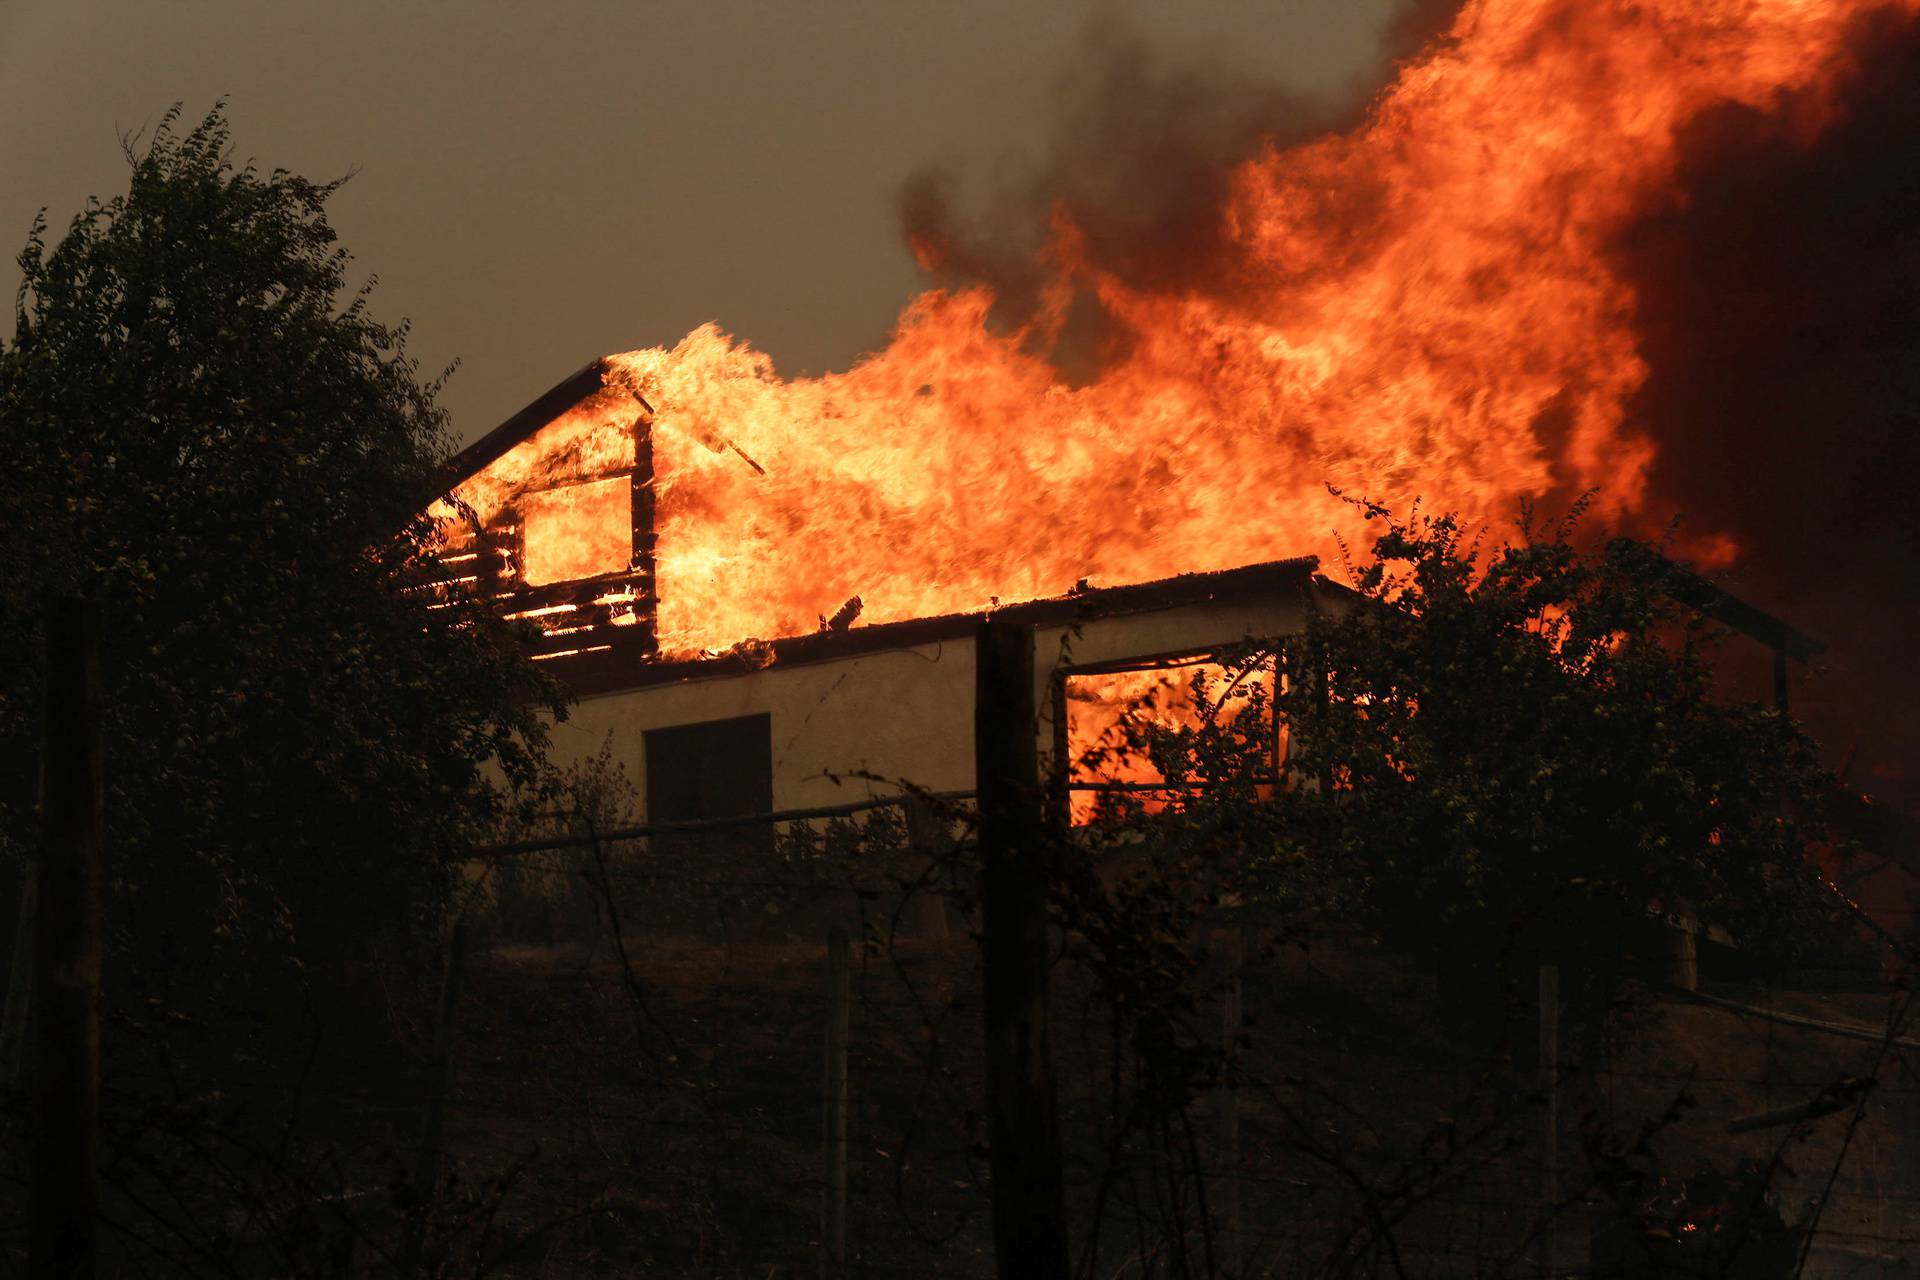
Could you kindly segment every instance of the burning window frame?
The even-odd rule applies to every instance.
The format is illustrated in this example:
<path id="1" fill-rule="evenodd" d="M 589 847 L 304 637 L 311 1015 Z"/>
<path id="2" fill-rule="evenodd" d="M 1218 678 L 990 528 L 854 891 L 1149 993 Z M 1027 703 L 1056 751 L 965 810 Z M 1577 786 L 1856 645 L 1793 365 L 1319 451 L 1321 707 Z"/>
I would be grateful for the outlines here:
<path id="1" fill-rule="evenodd" d="M 526 621 L 538 631 L 529 655 L 536 663 L 594 655 L 644 662 L 656 657 L 653 414 L 651 405 L 622 386 L 605 384 L 603 362 L 595 360 L 462 452 L 453 462 L 452 504 L 455 520 L 466 527 L 446 548 L 461 565 L 459 582 L 493 600 L 507 619 Z M 624 480 L 629 487 L 628 509 L 631 540 L 625 563 L 591 575 L 534 583 L 527 581 L 528 504 L 551 493 Z M 524 449 L 538 453 L 540 436 L 571 423 L 578 441 L 608 429 L 620 433 L 629 444 L 627 456 L 614 464 L 583 455 L 577 440 L 543 463 L 532 476 L 489 479 L 499 464 Z M 492 483 L 495 495 L 480 519 L 461 505 L 464 490 L 477 483 Z"/>
<path id="2" fill-rule="evenodd" d="M 568 573 L 535 578 L 533 549 L 538 540 L 531 536 L 542 521 L 565 519 L 565 508 L 597 505 L 604 494 L 624 501 L 625 525 L 632 524 L 634 496 L 631 473 L 614 473 L 520 492 L 511 502 L 517 528 L 519 581 L 526 591 L 570 583 L 586 583 L 624 576 L 632 570 L 637 541 L 629 527 L 618 561 L 607 560 L 609 566 L 590 573 Z M 581 521 L 585 527 L 605 538 L 607 529 L 619 527 L 603 519 Z M 607 503 L 610 510 L 623 503 L 616 501 Z M 609 551 L 616 540 L 607 537 Z M 578 495 L 571 502 L 563 495 Z M 587 490 L 599 491 L 589 496 Z"/>
<path id="3" fill-rule="evenodd" d="M 1084 663 L 1068 663 L 1054 668 L 1048 684 L 1052 732 L 1051 777 L 1065 816 L 1074 827 L 1087 824 L 1102 795 L 1125 794 L 1190 793 L 1204 788 L 1204 783 L 1085 778 L 1079 775 L 1085 752 L 1075 752 L 1070 681 L 1158 672 L 1198 671 L 1209 666 L 1228 672 L 1238 669 L 1228 692 L 1257 671 L 1264 671 L 1270 683 L 1266 711 L 1272 722 L 1268 773 L 1254 780 L 1264 799 L 1288 785 L 1289 732 L 1274 699 L 1288 679 L 1284 645 L 1211 646 Z M 1099 731 L 1102 740 L 1111 732 L 1109 728 Z"/>

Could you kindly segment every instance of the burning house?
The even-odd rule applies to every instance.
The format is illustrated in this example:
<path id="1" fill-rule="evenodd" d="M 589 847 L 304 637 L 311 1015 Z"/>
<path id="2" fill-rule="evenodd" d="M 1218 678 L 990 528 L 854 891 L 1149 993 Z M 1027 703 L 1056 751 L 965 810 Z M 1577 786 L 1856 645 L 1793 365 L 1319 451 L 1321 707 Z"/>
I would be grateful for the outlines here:
<path id="1" fill-rule="evenodd" d="M 1311 555 L 1113 583 L 1026 578 L 1030 597 L 1008 601 L 965 579 L 979 568 L 961 562 L 948 582 L 899 570 L 927 545 L 890 547 L 871 536 L 887 515 L 868 508 L 846 522 L 847 538 L 819 538 L 822 528 L 750 438 L 663 420 L 619 358 L 590 362 L 456 457 L 449 500 L 442 502 L 443 560 L 460 588 L 479 593 L 534 630 L 533 653 L 580 701 L 553 739 L 561 763 L 608 749 L 638 790 L 647 820 L 670 822 L 809 808 L 893 793 L 902 783 L 942 793 L 971 791 L 975 624 L 991 615 L 1035 629 L 1042 760 L 1065 761 L 1085 793 L 1105 784 L 1153 782 L 1144 761 L 1115 753 L 1088 772 L 1083 760 L 1126 709 L 1149 697 L 1178 717 L 1190 675 L 1249 641 L 1298 632 L 1310 610 L 1345 608 L 1351 593 L 1320 574 Z M 1789 661 L 1808 661 L 1819 642 L 1654 555 L 1650 559 L 1678 597 L 1753 641 L 1768 660 L 1771 697 L 1786 705 Z M 1908 918 L 1907 881 L 1849 885 L 1884 920 Z M 1013 545 L 1047 558 L 1052 528 L 1036 526 L 989 564 L 1017 583 L 1028 564 Z M 1077 517 L 1069 502 L 1059 521 L 1068 536 Z"/>
<path id="2" fill-rule="evenodd" d="M 1327 491 L 1457 513 L 1464 526 L 1506 527 L 1523 504 L 1586 508 L 1606 528 L 1650 538 L 1833 636 L 1827 694 L 1796 695 L 1796 709 L 1827 731 L 1858 722 L 1897 782 L 1912 664 L 1900 659 L 1904 596 L 1881 589 L 1911 562 L 1900 500 L 1877 504 L 1884 537 L 1848 533 L 1861 507 L 1838 497 L 1902 473 L 1904 418 L 1861 405 L 1851 443 L 1827 443 L 1833 413 L 1898 362 L 1873 355 L 1870 377 L 1834 362 L 1845 396 L 1806 392 L 1800 323 L 1810 293 L 1878 277 L 1873 269 L 1778 275 L 1771 203 L 1726 180 L 1762 155 L 1785 182 L 1829 186 L 1825 146 L 1850 147 L 1896 83 L 1881 55 L 1911 39 L 1911 2 L 1573 5 L 1479 0 L 1397 71 L 1351 128 L 1308 137 L 1279 130 L 1209 168 L 1149 175 L 1177 207 L 1140 221 L 1062 187 L 1037 248 L 979 244 L 934 194 L 904 202 L 908 243 L 933 285 L 907 304 L 885 343 L 837 373 L 787 378 L 764 353 L 708 323 L 672 345 L 606 357 L 571 376 L 462 454 L 449 504 L 447 558 L 460 577 L 539 629 L 537 656 L 586 699 L 561 740 L 584 752 L 607 738 L 643 788 L 653 760 L 717 751 L 756 758 L 754 804 L 795 805 L 848 794 L 823 775 L 858 770 L 942 789 L 965 786 L 964 736 L 926 730 L 964 700 L 969 619 L 1014 611 L 1037 626 L 1042 660 L 1099 668 L 1197 658 L 1247 635 L 1282 635 L 1337 592 L 1303 559 L 1366 543 L 1363 517 Z M 1765 321 L 1784 345 L 1720 349 L 1707 340 Z M 1775 623 L 1762 643 L 1804 661 L 1808 648 Z M 1856 235 L 1809 217 L 1822 252 Z M 1746 442 L 1757 423 L 1795 445 L 1759 451 Z M 1829 626 L 1851 610 L 1898 625 Z M 1810 510 L 1835 536 L 1801 537 Z M 1756 254 L 1718 258 L 1728 238 Z"/>
<path id="3" fill-rule="evenodd" d="M 639 788 L 650 820 L 675 821 L 836 803 L 904 781 L 939 792 L 972 789 L 973 640 L 978 620 L 989 614 L 1036 628 L 1044 753 L 1098 734 L 1116 704 L 1149 687 L 1177 700 L 1191 671 L 1246 640 L 1297 631 L 1308 609 L 1339 607 L 1345 590 L 1321 577 L 1311 556 L 1114 586 L 1076 582 L 1069 591 L 1023 602 L 982 601 L 983 608 L 871 620 L 858 593 L 796 626 L 789 619 L 723 646 L 693 647 L 683 638 L 702 623 L 674 610 L 674 578 L 661 570 L 660 509 L 705 508 L 703 497 L 672 485 L 657 453 L 653 409 L 600 360 L 576 372 L 457 457 L 455 501 L 446 505 L 446 561 L 461 587 L 483 593 L 538 630 L 532 654 L 581 700 L 554 740 L 561 758 L 588 756 L 607 744 Z M 752 476 L 766 475 L 750 454 L 728 440 L 704 447 Z"/>

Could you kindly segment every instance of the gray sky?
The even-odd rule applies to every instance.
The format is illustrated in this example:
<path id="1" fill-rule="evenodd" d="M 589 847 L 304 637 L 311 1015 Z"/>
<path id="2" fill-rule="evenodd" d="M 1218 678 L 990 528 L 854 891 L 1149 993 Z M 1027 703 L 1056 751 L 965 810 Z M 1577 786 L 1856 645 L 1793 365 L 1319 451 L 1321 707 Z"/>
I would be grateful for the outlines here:
<path id="1" fill-rule="evenodd" d="M 239 153 L 320 179 L 357 168 L 332 217 L 362 271 L 378 274 L 377 315 L 415 320 L 417 353 L 432 369 L 457 356 L 463 364 L 445 396 L 459 436 L 474 437 L 597 353 L 670 343 L 710 319 L 771 354 L 787 374 L 842 368 L 882 341 L 898 308 L 922 283 L 899 235 L 895 197 L 903 178 L 933 163 L 960 174 L 962 197 L 980 201 L 1046 152 L 1062 84 L 1084 66 L 1094 25 L 1127 27 L 1168 64 L 1329 94 L 1369 73 L 1389 0 L 1233 0 L 1191 5 L 1016 0 L 666 4 L 228 0 L 0 0 L 0 251 L 0 285 L 9 301 L 18 279 L 11 260 L 36 208 L 46 206 L 57 230 L 88 196 L 125 189 L 118 135 L 150 124 L 176 99 L 193 119 L 226 94 Z"/>

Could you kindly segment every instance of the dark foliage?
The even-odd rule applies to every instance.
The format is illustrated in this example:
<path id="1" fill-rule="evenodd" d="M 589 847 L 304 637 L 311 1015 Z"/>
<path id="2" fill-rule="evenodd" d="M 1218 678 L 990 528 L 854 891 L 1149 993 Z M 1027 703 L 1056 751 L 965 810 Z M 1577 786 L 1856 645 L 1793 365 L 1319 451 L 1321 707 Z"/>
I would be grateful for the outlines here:
<path id="1" fill-rule="evenodd" d="M 1762 1161 L 1742 1161 L 1730 1175 L 1706 1168 L 1684 1181 L 1661 1178 L 1596 1224 L 1593 1245 L 1594 1275 L 1622 1280 L 1653 1280 L 1740 1276 L 1760 1280 L 1783 1280 L 1796 1274 L 1803 1246 L 1801 1232 L 1786 1225 L 1769 1191 L 1770 1171 Z"/>
<path id="2" fill-rule="evenodd" d="M 1711 680 L 1716 631 L 1669 599 L 1623 545 L 1584 555 L 1573 544 L 1574 521 L 1486 550 L 1447 516 L 1402 520 L 1374 506 L 1366 512 L 1383 526 L 1350 611 L 1315 615 L 1285 655 L 1289 678 L 1277 701 L 1291 734 L 1290 762 L 1297 783 L 1276 811 L 1283 838 L 1271 872 L 1275 891 L 1335 901 L 1410 950 L 1472 951 L 1514 943 L 1545 959 L 1594 947 L 1592 930 L 1624 927 L 1654 908 L 1723 929 L 1751 954 L 1783 960 L 1827 933 L 1820 923 L 1834 914 L 1807 851 L 1823 834 L 1820 813 L 1832 780 L 1791 718 L 1768 707 L 1718 700 Z"/>
<path id="3" fill-rule="evenodd" d="M 1183 1028 L 1217 970 L 1204 943 L 1208 922 L 1246 906 L 1294 920 L 1341 920 L 1434 968 L 1460 1022 L 1497 1033 L 1530 1008 L 1534 965 L 1564 965 L 1568 1031 L 1595 1030 L 1623 972 L 1620 957 L 1648 958 L 1663 915 L 1735 940 L 1748 961 L 1774 966 L 1851 939 L 1808 851 L 1829 838 L 1820 813 L 1833 785 L 1812 744 L 1784 713 L 1716 697 L 1712 657 L 1719 633 L 1672 601 L 1625 545 L 1583 555 L 1572 541 L 1578 518 L 1488 549 L 1446 516 L 1402 519 L 1368 505 L 1382 529 L 1366 562 L 1349 567 L 1357 589 L 1344 609 L 1311 614 L 1301 635 L 1231 655 L 1192 678 L 1192 719 L 1146 703 L 1129 712 L 1104 750 L 1145 760 L 1171 790 L 1108 793 L 1081 840 L 1103 856 L 1069 864 L 1063 913 L 1155 1052 L 1170 1099 L 1192 1097 L 1218 1065 Z M 1285 763 L 1275 772 L 1275 716 L 1285 727 Z"/>
<path id="4" fill-rule="evenodd" d="M 1662 915 L 1722 931 L 1750 958 L 1775 965 L 1850 937 L 1810 854 L 1828 838 L 1820 813 L 1833 781 L 1788 715 L 1719 696 L 1713 674 L 1718 632 L 1672 600 L 1627 543 L 1584 553 L 1576 543 L 1579 517 L 1487 547 L 1447 516 L 1402 518 L 1363 503 L 1381 529 L 1343 607 L 1310 615 L 1303 633 L 1196 666 L 1180 707 L 1140 702 L 1077 768 L 1080 777 L 1149 775 L 1167 789 L 1108 791 L 1059 863 L 1053 905 L 1068 947 L 1108 1001 L 1130 1087 L 1116 1085 L 1114 1152 L 1133 1142 L 1160 1148 L 1174 1212 L 1204 1227 L 1204 1147 L 1192 1138 L 1188 1110 L 1225 1084 L 1270 1098 L 1293 1125 L 1287 1147 L 1351 1185 L 1368 1213 L 1322 1251 L 1326 1275 L 1382 1270 L 1400 1221 L 1451 1187 L 1486 1176 L 1536 1124 L 1493 1048 L 1530 1038 L 1534 966 L 1561 966 L 1562 1030 L 1575 1057 L 1599 1051 L 1628 961 L 1645 964 Z M 1479 1066 L 1449 1114 L 1411 1146 L 1377 1151 L 1332 1139 L 1349 1086 L 1247 1076 L 1212 1012 L 1247 958 L 1272 962 L 1333 921 L 1372 934 L 1437 978 L 1453 1051 Z M 1794 1242 L 1764 1208 L 1764 1184 L 1712 1203 L 1706 1190 L 1623 1206 L 1619 1224 L 1652 1266 L 1692 1266 L 1697 1259 L 1792 1260 Z M 1206 1273 L 1221 1257 L 1200 1228 L 1168 1264 L 1174 1274 Z M 1661 1244 L 1660 1212 L 1715 1220 Z"/>
<path id="5" fill-rule="evenodd" d="M 144 147 L 128 143 L 128 193 L 87 207 L 52 246 L 38 221 L 23 252 L 14 342 L 0 351 L 0 511 L 1 735 L 9 760 L 36 755 L 38 617 L 51 592 L 92 595 L 108 612 L 109 925 L 122 947 L 108 978 L 118 1006 L 187 998 L 189 986 L 243 1005 L 318 965 L 348 964 L 371 942 L 417 934 L 441 901 L 449 858 L 501 806 L 505 783 L 532 780 L 545 736 L 536 709 L 556 697 L 521 655 L 514 633 L 473 605 L 437 599 L 424 516 L 449 451 L 444 414 L 405 346 L 406 330 L 370 318 L 369 284 L 355 292 L 324 207 L 339 186 L 232 164 L 222 110 L 185 132 L 170 112 Z M 0 807 L 0 845 L 16 859 L 35 845 L 32 772 L 10 769 Z"/>

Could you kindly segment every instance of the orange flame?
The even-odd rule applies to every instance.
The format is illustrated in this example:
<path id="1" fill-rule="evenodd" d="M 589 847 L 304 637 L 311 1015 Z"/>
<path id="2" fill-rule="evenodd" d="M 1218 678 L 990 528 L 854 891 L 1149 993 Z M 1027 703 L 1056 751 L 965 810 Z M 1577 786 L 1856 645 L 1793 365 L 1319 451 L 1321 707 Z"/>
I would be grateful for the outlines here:
<path id="1" fill-rule="evenodd" d="M 624 476 L 535 492 L 522 498 L 521 514 L 526 526 L 523 578 L 528 585 L 583 579 L 627 568 L 632 552 L 630 483 Z"/>
<path id="2" fill-rule="evenodd" d="M 866 624 L 1056 594 L 1083 577 L 1105 585 L 1331 549 L 1360 532 L 1357 514 L 1328 496 L 1328 484 L 1401 505 L 1417 496 L 1474 520 L 1505 521 L 1519 498 L 1599 488 L 1602 513 L 1625 518 L 1639 510 L 1654 444 L 1626 423 L 1624 404 L 1647 376 L 1634 325 L 1636 298 L 1609 258 L 1616 237 L 1672 189 L 1676 127 L 1723 101 L 1789 112 L 1813 137 L 1834 111 L 1825 91 L 1846 70 L 1846 31 L 1872 0 L 1471 0 L 1444 41 L 1402 69 L 1357 129 L 1291 148 L 1269 147 L 1234 170 L 1219 219 L 1235 255 L 1232 296 L 1128 280 L 1093 257 L 1068 211 L 1057 211 L 1044 259 L 1053 283 L 1038 317 L 1012 333 L 988 323 L 995 299 L 985 287 L 926 291 L 907 306 L 888 345 L 842 374 L 783 380 L 766 356 L 708 324 L 673 347 L 614 356 L 612 367 L 653 405 L 659 643 L 674 654 L 799 633 L 858 594 Z M 633 462 L 616 415 L 603 405 L 548 428 L 474 482 L 484 495 L 559 449 L 582 480 L 596 455 Z M 1047 357 L 1074 296 L 1088 290 L 1130 341 L 1091 383 L 1067 386 Z M 575 564 L 571 553 L 534 554 L 527 564 Z"/>

